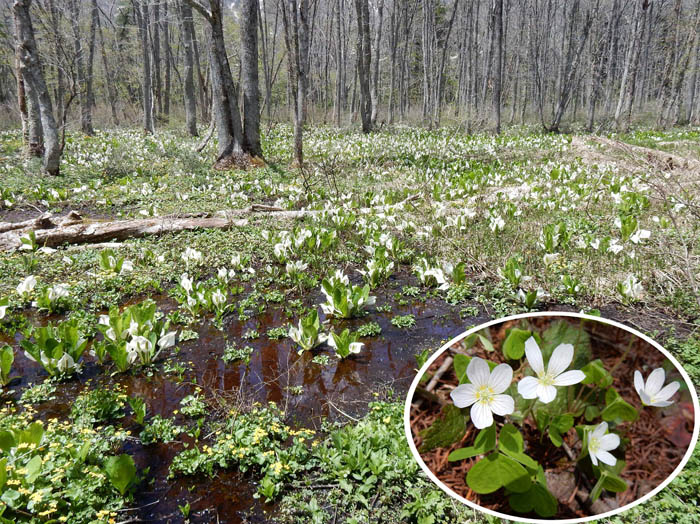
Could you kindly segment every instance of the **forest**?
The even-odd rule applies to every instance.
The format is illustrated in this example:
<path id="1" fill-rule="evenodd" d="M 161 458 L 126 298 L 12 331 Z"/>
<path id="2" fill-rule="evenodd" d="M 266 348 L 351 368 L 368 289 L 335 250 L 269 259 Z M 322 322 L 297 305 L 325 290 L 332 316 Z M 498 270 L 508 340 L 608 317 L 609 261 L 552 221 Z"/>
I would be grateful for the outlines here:
<path id="1" fill-rule="evenodd" d="M 602 523 L 700 523 L 697 389 L 700 384 L 700 0 L 55 0 L 0 0 L 0 524 L 17 522 L 442 523 L 600 517 Z M 586 377 L 553 395 L 560 412 L 545 411 L 546 395 L 520 396 L 515 382 L 502 388 L 517 401 L 510 412 L 488 411 L 489 427 L 451 394 L 505 368 L 519 382 L 545 377 L 560 346 L 576 345 L 570 376 Z M 524 471 L 524 489 L 511 479 L 489 492 L 473 473 L 488 464 Z M 599 317 L 646 335 L 668 353 L 663 358 L 623 332 L 592 327 Z M 549 312 L 584 315 L 576 331 L 560 322 L 509 317 Z M 595 462 L 598 442 L 607 437 L 617 466 Z M 471 328 L 506 317 L 503 330 L 483 328 L 459 343 L 447 343 Z M 677 397 L 663 396 L 659 375 L 678 379 Z M 459 496 L 434 480 L 436 470 Z M 569 492 L 555 489 L 565 474 Z"/>

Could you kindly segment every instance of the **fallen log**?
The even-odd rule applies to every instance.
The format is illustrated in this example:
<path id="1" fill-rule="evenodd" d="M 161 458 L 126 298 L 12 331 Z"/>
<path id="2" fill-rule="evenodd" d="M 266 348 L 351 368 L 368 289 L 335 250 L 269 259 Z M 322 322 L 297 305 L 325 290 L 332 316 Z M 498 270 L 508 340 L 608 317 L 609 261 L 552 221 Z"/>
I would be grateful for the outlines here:
<path id="1" fill-rule="evenodd" d="M 38 245 L 54 248 L 66 244 L 102 243 L 197 229 L 225 229 L 248 225 L 248 219 L 239 217 L 262 215 L 285 219 L 297 219 L 322 213 L 322 210 L 285 210 L 278 207 L 259 204 L 254 204 L 246 208 L 220 211 L 213 216 L 189 215 L 154 217 L 150 218 L 114 221 L 102 221 L 84 220 L 78 213 L 71 211 L 67 216 L 59 218 L 43 215 L 36 219 L 18 223 L 12 228 L 5 223 L 0 223 L 0 227 L 8 227 L 4 231 L 0 229 L 0 251 L 11 251 L 21 248 L 21 237 L 33 231 Z M 380 212 L 415 199 L 417 194 L 397 204 L 355 210 L 356 213 Z"/>
<path id="2" fill-rule="evenodd" d="M 22 230 L 32 230 L 44 228 L 53 227 L 53 223 L 51 220 L 51 213 L 43 213 L 40 217 L 18 222 L 0 222 L 0 233 L 4 233 L 9 231 Z"/>
<path id="3" fill-rule="evenodd" d="M 210 218 L 155 218 L 102 222 L 84 222 L 63 226 L 57 226 L 50 229 L 39 229 L 34 231 L 38 245 L 54 248 L 66 244 L 100 243 L 110 241 L 115 241 L 173 232 L 178 232 L 188 230 L 210 228 L 224 229 L 234 226 L 242 226 L 248 223 L 245 219 L 236 220 L 220 217 Z M 20 237 L 27 232 L 11 231 L 0 235 L 0 250 L 7 251 L 18 249 L 21 244 Z"/>

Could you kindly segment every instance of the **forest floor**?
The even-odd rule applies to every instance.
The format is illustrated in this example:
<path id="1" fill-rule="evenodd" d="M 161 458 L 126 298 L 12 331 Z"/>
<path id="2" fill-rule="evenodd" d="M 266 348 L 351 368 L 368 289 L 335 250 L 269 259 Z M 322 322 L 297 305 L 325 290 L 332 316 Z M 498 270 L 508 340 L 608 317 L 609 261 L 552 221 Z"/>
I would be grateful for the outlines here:
<path id="1" fill-rule="evenodd" d="M 77 211 L 87 226 L 151 219 L 155 225 L 143 238 L 47 247 L 27 229 L 22 249 L 0 252 L 0 345 L 12 348 L 12 372 L 0 352 L 3 405 L 0 432 L 0 517 L 36 523 L 52 518 L 70 522 L 449 522 L 482 521 L 487 518 L 449 498 L 424 476 L 405 443 L 403 399 L 420 363 L 447 340 L 486 320 L 529 310 L 598 311 L 654 337 L 681 361 L 697 388 L 700 380 L 700 130 L 690 129 L 608 136 L 542 135 L 518 129 L 498 137 L 396 127 L 366 136 L 354 131 L 312 127 L 305 135 L 306 171 L 292 168 L 291 128 L 274 125 L 263 136 L 266 167 L 226 172 L 212 170 L 213 143 L 198 154 L 196 140 L 163 131 L 154 136 L 123 130 L 67 137 L 61 177 L 40 176 L 38 162 L 22 160 L 20 132 L 0 132 L 0 238 L 5 224 Z M 620 522 L 700 521 L 697 499 L 700 455 L 696 450 L 684 472 L 652 500 L 618 517 Z M 223 226 L 164 233 L 177 218 L 207 218 L 225 210 L 244 210 Z M 75 366 L 50 359 L 56 346 L 75 354 Z M 352 339 L 364 344 L 359 353 L 340 358 Z M 142 336 L 148 351 L 125 357 Z M 23 350 L 48 355 L 43 364 L 30 360 Z M 317 336 L 335 332 L 337 351 Z M 159 339 L 171 330 L 177 333 L 174 345 Z M 328 298 L 321 289 L 323 280 L 337 291 Z M 292 341 L 289 328 L 300 326 L 303 334 Z M 310 211 L 285 215 L 274 209 Z M 364 284 L 376 301 L 364 299 Z"/>

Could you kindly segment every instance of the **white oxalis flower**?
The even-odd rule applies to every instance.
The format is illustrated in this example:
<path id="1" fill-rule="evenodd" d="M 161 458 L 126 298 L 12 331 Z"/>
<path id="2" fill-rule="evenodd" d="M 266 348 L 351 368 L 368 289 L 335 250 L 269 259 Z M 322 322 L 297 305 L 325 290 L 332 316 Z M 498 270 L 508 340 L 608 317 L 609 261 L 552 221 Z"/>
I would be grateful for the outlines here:
<path id="1" fill-rule="evenodd" d="M 556 398 L 556 386 L 568 386 L 579 383 L 585 378 L 585 374 L 579 370 L 565 371 L 572 362 L 574 351 L 572 344 L 561 344 L 555 348 L 545 371 L 542 353 L 534 337 L 530 337 L 525 343 L 525 351 L 528 362 L 535 373 L 535 377 L 529 376 L 522 379 L 518 384 L 518 393 L 525 399 L 539 398 L 541 402 L 548 403 Z"/>
<path id="2" fill-rule="evenodd" d="M 470 413 L 472 421 L 479 430 L 490 426 L 494 423 L 492 413 L 503 416 L 514 412 L 514 401 L 511 396 L 502 394 L 509 386 L 512 380 L 513 370 L 508 364 L 500 364 L 490 371 L 487 361 L 477 357 L 473 357 L 466 370 L 467 377 L 471 383 L 460 385 L 453 390 L 450 395 L 455 405 L 460 408 L 472 406 Z"/>
<path id="3" fill-rule="evenodd" d="M 620 443 L 619 435 L 612 433 L 607 434 L 608 426 L 607 422 L 603 422 L 589 432 L 588 439 L 588 450 L 592 463 L 597 466 L 599 461 L 607 465 L 614 466 L 617 459 L 609 452 L 618 447 Z"/>
<path id="4" fill-rule="evenodd" d="M 645 382 L 640 371 L 636 370 L 634 374 L 634 382 L 635 388 L 642 401 L 644 406 L 665 407 L 671 405 L 673 402 L 669 400 L 677 391 L 680 386 L 679 382 L 675 381 L 668 384 L 667 386 L 663 387 L 665 376 L 665 371 L 661 368 L 656 368 L 650 374 Z"/>

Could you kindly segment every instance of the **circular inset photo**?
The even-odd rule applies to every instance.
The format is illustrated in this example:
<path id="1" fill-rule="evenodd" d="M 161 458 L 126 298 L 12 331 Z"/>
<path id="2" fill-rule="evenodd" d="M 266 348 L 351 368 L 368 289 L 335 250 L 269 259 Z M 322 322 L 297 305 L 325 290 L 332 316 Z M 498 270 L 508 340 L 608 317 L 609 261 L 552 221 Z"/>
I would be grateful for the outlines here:
<path id="1" fill-rule="evenodd" d="M 616 514 L 653 496 L 675 477 L 689 459 L 698 438 L 698 397 L 686 372 L 668 352 L 650 338 L 619 323 L 588 315 L 555 312 L 518 315 L 490 322 L 458 336 L 426 360 L 409 390 L 405 415 L 406 434 L 417 461 L 433 481 L 452 496 L 486 513 L 517 521 L 553 520 L 575 522 Z"/>

